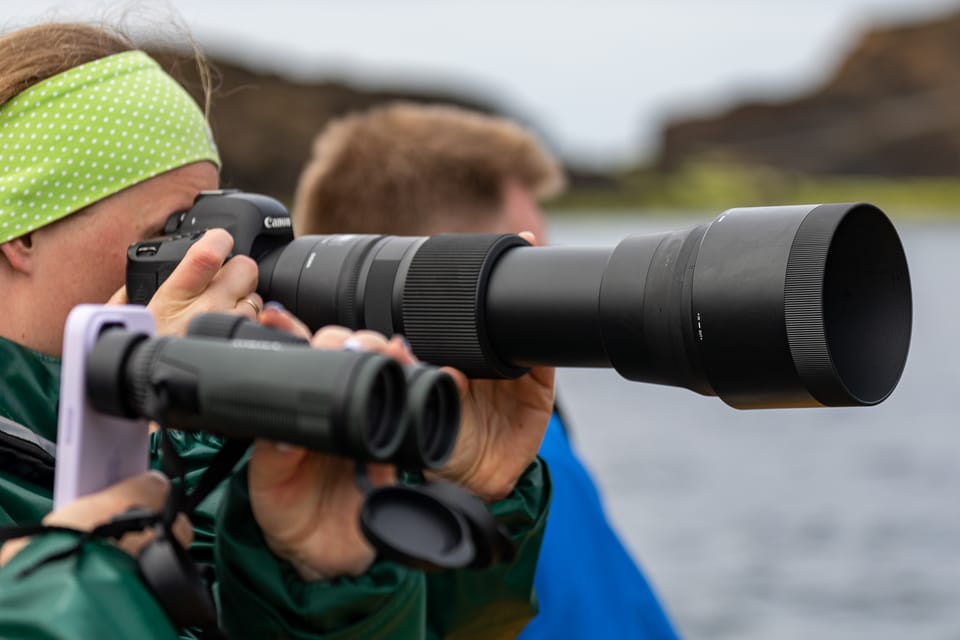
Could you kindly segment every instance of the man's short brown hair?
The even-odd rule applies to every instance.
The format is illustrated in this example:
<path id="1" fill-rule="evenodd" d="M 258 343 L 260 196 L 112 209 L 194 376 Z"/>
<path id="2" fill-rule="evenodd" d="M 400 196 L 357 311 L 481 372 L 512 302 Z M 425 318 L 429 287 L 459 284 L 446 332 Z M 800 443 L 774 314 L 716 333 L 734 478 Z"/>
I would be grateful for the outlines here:
<path id="1" fill-rule="evenodd" d="M 455 228 L 458 218 L 467 226 L 498 215 L 502 201 L 502 191 L 506 182 L 515 180 L 539 199 L 552 197 L 562 190 L 565 178 L 558 163 L 531 134 L 508 120 L 450 106 L 395 103 L 333 121 L 316 138 L 312 157 L 300 177 L 294 208 L 294 225 L 297 235 L 331 233 L 375 233 L 416 235 L 425 232 L 437 222 Z"/>

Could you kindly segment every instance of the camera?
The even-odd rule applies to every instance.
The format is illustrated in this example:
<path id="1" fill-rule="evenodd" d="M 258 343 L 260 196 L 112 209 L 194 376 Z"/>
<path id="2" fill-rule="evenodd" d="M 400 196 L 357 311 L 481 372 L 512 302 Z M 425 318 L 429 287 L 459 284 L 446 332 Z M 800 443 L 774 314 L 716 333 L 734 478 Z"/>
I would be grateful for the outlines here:
<path id="1" fill-rule="evenodd" d="M 134 244 L 128 250 L 127 287 L 131 301 L 145 304 L 204 230 L 221 226 L 235 237 L 235 252 L 251 256 L 260 265 L 258 291 L 263 298 L 280 302 L 314 330 L 329 323 L 405 335 L 419 359 L 435 364 L 452 365 L 472 377 L 510 378 L 523 374 L 531 365 L 613 367 L 626 379 L 683 387 L 707 395 L 716 395 L 735 408 L 875 405 L 887 398 L 900 379 L 909 349 L 912 318 L 911 288 L 905 255 L 894 225 L 880 209 L 866 202 L 736 208 L 692 229 L 629 237 L 612 248 L 534 247 L 511 234 L 445 234 L 422 237 L 341 234 L 293 237 L 288 213 L 279 202 L 261 195 L 238 192 L 202 193 L 190 210 L 170 217 L 163 237 Z"/>

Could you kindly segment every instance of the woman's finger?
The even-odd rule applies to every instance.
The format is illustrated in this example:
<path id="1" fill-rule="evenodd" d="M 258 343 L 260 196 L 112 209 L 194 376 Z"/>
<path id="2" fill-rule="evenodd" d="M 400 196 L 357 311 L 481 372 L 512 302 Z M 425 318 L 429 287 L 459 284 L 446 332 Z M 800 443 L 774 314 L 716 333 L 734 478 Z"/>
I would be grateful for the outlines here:
<path id="1" fill-rule="evenodd" d="M 518 235 L 529 243 L 534 246 L 538 246 L 538 242 L 536 237 L 534 233 L 530 231 L 521 231 Z"/>
<path id="2" fill-rule="evenodd" d="M 124 285 L 114 293 L 106 303 L 108 305 L 125 305 L 128 303 L 128 299 L 126 290 L 126 286 Z"/>
<path id="3" fill-rule="evenodd" d="M 275 303 L 266 303 L 263 310 L 258 317 L 258 321 L 263 325 L 275 329 L 281 330 L 303 338 L 309 342 L 311 339 L 311 333 L 308 327 L 295 316 Z"/>
<path id="4" fill-rule="evenodd" d="M 409 345 L 405 339 L 399 335 L 395 335 L 389 340 L 383 353 L 395 359 L 403 365 L 416 364 L 418 360 L 410 349 Z"/>
<path id="5" fill-rule="evenodd" d="M 343 343 L 342 348 L 348 350 L 364 352 L 383 353 L 388 349 L 388 340 L 381 334 L 368 330 L 360 330 L 355 332 Z"/>
<path id="6" fill-rule="evenodd" d="M 237 255 L 226 262 L 199 297 L 203 297 L 210 301 L 208 305 L 215 309 L 230 309 L 235 303 L 253 295 L 257 287 L 258 269 L 256 262 L 250 257 L 243 255 Z M 262 311 L 262 301 L 257 295 L 257 301 Z"/>
<path id="7" fill-rule="evenodd" d="M 224 229 L 208 229 L 187 251 L 183 259 L 157 291 L 157 294 L 169 292 L 171 296 L 178 300 L 188 300 L 199 296 L 208 286 L 217 274 L 233 247 L 234 241 L 232 236 Z M 235 295 L 232 300 L 240 299 L 241 295 Z"/>
<path id="8" fill-rule="evenodd" d="M 263 310 L 262 298 L 258 294 L 254 292 L 239 300 L 236 304 L 234 311 L 239 314 L 244 316 L 249 319 L 256 322 L 260 314 Z"/>
<path id="9" fill-rule="evenodd" d="M 346 328 L 334 325 L 330 325 L 322 328 L 311 338 L 310 343 L 311 347 L 321 349 L 338 350 L 342 349 L 344 344 L 354 333 Z"/>

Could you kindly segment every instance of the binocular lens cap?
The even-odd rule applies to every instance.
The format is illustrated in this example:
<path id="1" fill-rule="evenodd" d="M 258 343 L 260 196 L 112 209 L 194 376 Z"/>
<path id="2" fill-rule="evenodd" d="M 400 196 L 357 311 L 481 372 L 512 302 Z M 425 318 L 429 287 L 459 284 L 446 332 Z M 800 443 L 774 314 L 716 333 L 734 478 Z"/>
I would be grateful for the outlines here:
<path id="1" fill-rule="evenodd" d="M 441 480 L 434 480 L 418 486 L 399 485 L 373 488 L 369 485 L 364 472 L 360 471 L 357 476 L 366 495 L 360 518 L 361 529 L 368 540 L 386 558 L 405 565 L 426 570 L 487 567 L 503 562 L 509 562 L 515 557 L 515 547 L 507 531 L 480 500 L 457 485 Z"/>
<path id="2" fill-rule="evenodd" d="M 360 516 L 361 529 L 366 538 L 384 558 L 412 567 L 427 570 L 462 568 L 472 565 L 476 552 L 470 528 L 462 515 L 445 503 L 415 487 L 388 486 L 374 489 L 367 494 Z"/>

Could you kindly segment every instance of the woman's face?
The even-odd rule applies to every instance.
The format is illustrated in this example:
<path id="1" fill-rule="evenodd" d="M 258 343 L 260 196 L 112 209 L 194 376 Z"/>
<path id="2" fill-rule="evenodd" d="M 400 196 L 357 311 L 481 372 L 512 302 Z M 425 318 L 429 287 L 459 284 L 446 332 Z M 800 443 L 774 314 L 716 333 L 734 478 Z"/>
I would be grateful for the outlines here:
<path id="1" fill-rule="evenodd" d="M 37 302 L 44 301 L 37 310 L 38 327 L 44 325 L 52 343 L 42 351 L 59 354 L 63 325 L 69 312 L 75 305 L 83 303 L 104 303 L 124 285 L 127 247 L 132 243 L 160 235 L 170 215 L 190 208 L 199 192 L 218 188 L 218 171 L 212 163 L 198 162 L 165 173 L 122 191 L 92 205 L 85 210 L 34 232 L 32 241 L 37 261 L 36 284 L 47 291 L 38 291 Z"/>

